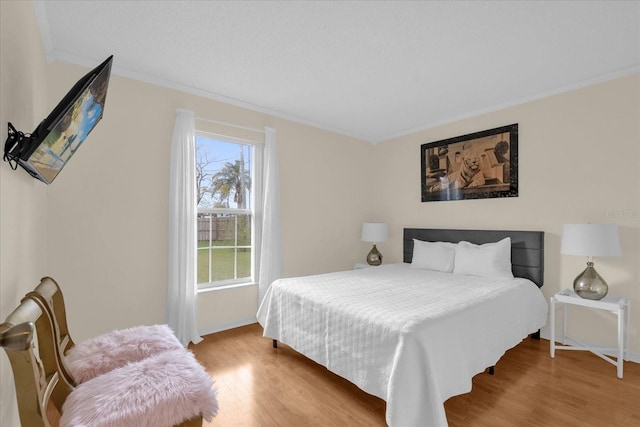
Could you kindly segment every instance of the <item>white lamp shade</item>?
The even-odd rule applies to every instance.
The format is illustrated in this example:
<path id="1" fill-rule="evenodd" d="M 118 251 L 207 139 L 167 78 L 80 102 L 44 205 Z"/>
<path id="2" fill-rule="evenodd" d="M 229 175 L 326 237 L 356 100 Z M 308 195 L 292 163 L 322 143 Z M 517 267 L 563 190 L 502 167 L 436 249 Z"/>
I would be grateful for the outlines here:
<path id="1" fill-rule="evenodd" d="M 618 231 L 618 226 L 614 224 L 565 224 L 563 230 L 561 248 L 561 253 L 571 255 L 598 257 L 604 257 L 621 256 L 621 250 Z"/>
<path id="2" fill-rule="evenodd" d="M 369 223 L 363 223 L 362 230 L 361 240 L 367 242 L 372 242 L 374 243 L 386 241 L 388 237 L 388 229 L 386 223 L 376 222 Z"/>

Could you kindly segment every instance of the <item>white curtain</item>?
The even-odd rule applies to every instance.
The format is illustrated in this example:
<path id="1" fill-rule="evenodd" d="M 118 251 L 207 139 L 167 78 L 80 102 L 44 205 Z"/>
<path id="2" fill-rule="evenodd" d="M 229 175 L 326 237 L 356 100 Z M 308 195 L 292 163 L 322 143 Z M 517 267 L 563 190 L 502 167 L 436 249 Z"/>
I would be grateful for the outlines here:
<path id="1" fill-rule="evenodd" d="M 265 136 L 264 163 L 263 170 L 264 176 L 263 183 L 264 189 L 262 211 L 262 224 L 259 275 L 258 281 L 259 285 L 259 303 L 261 303 L 264 296 L 271 283 L 282 276 L 282 247 L 278 168 L 276 138 L 276 129 L 265 127 Z"/>
<path id="2" fill-rule="evenodd" d="M 166 304 L 166 322 L 174 331 L 180 342 L 186 346 L 191 342 L 195 344 L 202 340 L 197 330 L 196 311 L 196 279 L 195 275 L 197 259 L 196 238 L 196 218 L 197 214 L 195 178 L 195 129 L 193 112 L 184 110 L 177 110 L 171 149 L 169 212 L 169 229 L 168 284 Z"/>

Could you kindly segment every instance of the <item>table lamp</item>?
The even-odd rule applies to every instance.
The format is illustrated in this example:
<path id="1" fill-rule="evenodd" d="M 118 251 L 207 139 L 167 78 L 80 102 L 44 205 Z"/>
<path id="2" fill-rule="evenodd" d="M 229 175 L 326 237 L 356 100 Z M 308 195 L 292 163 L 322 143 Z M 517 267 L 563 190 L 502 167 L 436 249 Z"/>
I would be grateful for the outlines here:
<path id="1" fill-rule="evenodd" d="M 369 223 L 363 223 L 362 230 L 361 241 L 370 242 L 374 243 L 373 247 L 366 257 L 366 260 L 369 265 L 377 266 L 382 263 L 382 254 L 376 249 L 376 243 L 386 241 L 388 237 L 388 229 L 386 223 L 376 222 Z"/>
<path id="2" fill-rule="evenodd" d="M 595 270 L 592 257 L 598 257 L 621 256 L 621 251 L 617 225 L 611 224 L 564 224 L 561 247 L 561 253 L 569 255 L 588 256 L 587 268 L 575 278 L 573 285 L 574 290 L 578 296 L 586 299 L 599 300 L 605 297 L 608 292 L 608 286 L 605 280 Z"/>

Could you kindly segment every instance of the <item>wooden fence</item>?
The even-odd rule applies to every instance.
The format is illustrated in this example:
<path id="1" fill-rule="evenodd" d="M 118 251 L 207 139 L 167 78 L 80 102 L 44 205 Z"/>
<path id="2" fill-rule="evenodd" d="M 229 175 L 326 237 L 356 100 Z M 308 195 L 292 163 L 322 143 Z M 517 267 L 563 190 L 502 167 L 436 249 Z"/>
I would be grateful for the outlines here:
<path id="1" fill-rule="evenodd" d="M 197 231 L 198 241 L 209 241 L 210 235 L 212 241 L 229 240 L 233 240 L 235 232 L 235 217 L 218 217 L 208 216 L 206 217 L 198 217 L 197 224 Z"/>

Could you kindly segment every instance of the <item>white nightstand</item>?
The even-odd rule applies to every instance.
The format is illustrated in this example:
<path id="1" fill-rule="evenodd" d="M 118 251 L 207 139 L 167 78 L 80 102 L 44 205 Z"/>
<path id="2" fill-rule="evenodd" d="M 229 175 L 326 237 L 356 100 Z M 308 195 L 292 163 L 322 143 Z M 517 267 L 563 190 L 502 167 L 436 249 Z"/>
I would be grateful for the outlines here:
<path id="1" fill-rule="evenodd" d="M 583 350 L 590 351 L 617 367 L 617 374 L 618 378 L 623 378 L 623 360 L 628 359 L 627 355 L 629 339 L 629 319 L 630 301 L 624 297 L 609 294 L 600 300 L 594 300 L 584 299 L 580 297 L 571 289 L 566 289 L 555 294 L 550 300 L 550 319 L 551 323 L 550 327 L 551 331 L 550 342 L 550 355 L 554 359 L 556 349 L 561 350 Z M 579 306 L 608 311 L 617 316 L 618 320 L 617 335 L 617 348 L 610 348 L 592 347 L 572 337 L 567 335 L 567 307 L 569 304 Z M 556 303 L 563 303 L 563 327 L 561 339 L 562 345 L 556 345 L 555 340 L 555 325 Z M 617 360 L 603 354 L 603 352 L 612 352 L 617 353 Z M 573 345 L 566 345 L 568 340 Z"/>
<path id="2" fill-rule="evenodd" d="M 367 263 L 357 263 L 354 265 L 354 269 L 364 269 L 369 268 L 376 267 L 378 266 L 370 265 Z"/>

